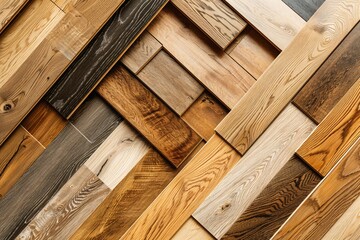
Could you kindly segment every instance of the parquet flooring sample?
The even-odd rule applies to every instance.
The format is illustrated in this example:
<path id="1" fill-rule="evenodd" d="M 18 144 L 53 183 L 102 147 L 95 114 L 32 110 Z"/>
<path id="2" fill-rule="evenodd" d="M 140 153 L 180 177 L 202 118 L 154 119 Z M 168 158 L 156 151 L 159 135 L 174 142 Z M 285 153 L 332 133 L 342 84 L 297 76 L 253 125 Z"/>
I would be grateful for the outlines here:
<path id="1" fill-rule="evenodd" d="M 293 155 L 295 151 L 310 134 L 315 127 L 315 124 L 293 105 L 289 105 L 270 126 L 253 146 L 231 170 L 194 213 L 193 217 L 215 237 L 220 238 L 224 235 L 264 189 L 289 160 Z"/>
<path id="2" fill-rule="evenodd" d="M 360 138 L 346 154 L 341 161 L 326 177 L 318 186 L 297 209 L 273 237 L 272 239 L 321 239 L 331 228 L 337 221 L 355 201 L 360 195 Z"/>
<path id="3" fill-rule="evenodd" d="M 285 3 L 292 9 L 300 16 L 306 21 L 308 21 L 310 18 L 323 3 L 326 0 L 281 0 Z"/>
<path id="4" fill-rule="evenodd" d="M 298 155 L 323 176 L 326 176 L 329 172 L 360 136 L 360 78 L 356 82 L 328 115 L 311 135 L 297 151 Z"/>
<path id="5" fill-rule="evenodd" d="M 210 234 L 198 223 L 191 216 L 182 226 L 178 231 L 171 239 L 172 240 L 192 240 L 196 239 L 207 240 L 211 240 L 216 239 Z"/>
<path id="6" fill-rule="evenodd" d="M 193 22 L 206 34 L 219 46 L 223 49 L 227 47 L 246 26 L 246 22 L 243 20 L 235 13 L 224 3 L 220 0 L 171 0 L 172 4 L 176 6 L 179 10 Z"/>
<path id="7" fill-rule="evenodd" d="M 96 86 L 100 81 L 120 58 L 129 47 L 144 30 L 147 25 L 169 0 L 134 0 L 125 2 L 121 7 L 107 23 L 69 68 L 64 72 L 59 80 L 44 98 L 65 118 L 69 118 L 81 103 Z"/>
<path id="8" fill-rule="evenodd" d="M 276 117 L 292 99 L 295 95 L 351 30 L 359 20 L 360 16 L 360 3 L 355 0 L 327 0 L 309 21 L 287 48 L 274 61 L 271 65 L 257 81 L 254 85 L 218 126 L 216 130 L 226 141 L 238 150 L 241 154 L 245 153 L 256 140 L 267 128 Z M 337 26 L 335 30 L 333 26 Z"/>
<path id="9" fill-rule="evenodd" d="M 150 60 L 162 49 L 162 45 L 150 34 L 146 31 L 144 31 L 134 43 L 126 52 L 123 56 L 120 61 L 129 69 L 134 73 L 137 74 L 141 71 L 144 66 L 147 65 Z"/>
<path id="10" fill-rule="evenodd" d="M 284 3 L 280 0 L 240 0 L 242 1 L 234 0 L 223 0 L 228 4 L 246 20 L 250 24 L 254 27 L 280 50 L 284 50 L 293 40 L 300 30 L 304 27 L 305 21 Z"/>
<path id="11" fill-rule="evenodd" d="M 359 64 L 360 60 L 360 24 L 358 23 L 350 33 L 345 38 L 341 43 L 324 63 L 309 80 L 308 82 L 296 96 L 293 101 L 300 109 L 316 122 L 320 123 L 351 87 L 360 76 L 360 68 Z"/>
<path id="12" fill-rule="evenodd" d="M 26 4 L 29 1 L 27 0 L 4 0 L 0 2 L 0 33 L 4 30 Z"/>
<path id="13" fill-rule="evenodd" d="M 142 70 L 138 75 L 139 79 L 156 94 L 179 115 L 181 116 L 200 95 L 205 89 L 180 65 L 170 56 L 164 51 L 160 51 Z"/>
<path id="14" fill-rule="evenodd" d="M 275 176 L 257 198 L 252 203 L 240 217 L 231 227 L 222 238 L 223 240 L 242 239 L 269 239 L 295 210 L 320 181 L 322 179 L 317 174 L 298 158 L 294 155 Z"/>
<path id="15" fill-rule="evenodd" d="M 160 13 L 147 30 L 161 43 L 166 50 L 209 90 L 229 108 L 234 107 L 237 102 L 254 83 L 255 79 L 242 68 L 231 58 L 226 54 L 220 50 L 201 32 L 178 11 L 169 4 Z"/>
<path id="16" fill-rule="evenodd" d="M 184 160 L 193 150 L 201 140 L 201 139 L 184 121 L 173 112 L 151 92 L 137 79 L 130 72 L 120 65 L 116 65 L 100 85 L 97 89 L 98 93 L 109 103 L 128 121 L 175 166 L 179 167 Z"/>
<path id="17" fill-rule="evenodd" d="M 215 128 L 226 115 L 228 111 L 221 103 L 210 94 L 208 92 L 204 92 L 182 116 L 182 120 L 183 118 L 204 140 L 208 141 L 214 133 Z"/>

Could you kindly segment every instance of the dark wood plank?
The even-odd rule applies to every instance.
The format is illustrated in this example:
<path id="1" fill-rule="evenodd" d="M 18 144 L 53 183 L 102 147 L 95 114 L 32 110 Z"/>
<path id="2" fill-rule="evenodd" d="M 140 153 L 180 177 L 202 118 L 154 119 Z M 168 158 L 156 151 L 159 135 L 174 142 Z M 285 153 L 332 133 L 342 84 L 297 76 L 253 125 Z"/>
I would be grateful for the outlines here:
<path id="1" fill-rule="evenodd" d="M 325 0 L 281 0 L 286 4 L 292 9 L 301 17 L 306 21 L 308 21 L 312 15 L 313 15 L 322 4 Z"/>
<path id="2" fill-rule="evenodd" d="M 159 99 L 149 90 L 133 75 L 120 64 L 115 66 L 106 78 L 102 82 L 97 89 L 98 93 L 107 101 L 128 121 L 173 164 L 178 167 L 199 143 L 201 139 L 183 120 L 172 111 Z"/>
<path id="3" fill-rule="evenodd" d="M 142 32 L 154 17 L 169 0 L 133 0 L 125 2 L 107 24 L 103 28 L 85 49 L 79 57 L 74 61 L 48 93 L 45 98 L 52 105 L 57 109 L 62 116 L 68 119 L 80 104 L 95 87 L 111 68 L 121 57 L 128 48 Z"/>

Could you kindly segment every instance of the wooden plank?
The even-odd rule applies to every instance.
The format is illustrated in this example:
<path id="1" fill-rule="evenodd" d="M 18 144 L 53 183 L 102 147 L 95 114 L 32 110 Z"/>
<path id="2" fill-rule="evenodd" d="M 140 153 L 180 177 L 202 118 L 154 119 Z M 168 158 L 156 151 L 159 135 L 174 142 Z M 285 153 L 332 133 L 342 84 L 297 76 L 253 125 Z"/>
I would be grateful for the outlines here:
<path id="1" fill-rule="evenodd" d="M 208 141 L 214 133 L 214 130 L 217 125 L 226 115 L 228 111 L 221 103 L 210 94 L 208 92 L 204 92 L 182 116 L 182 118 L 186 122 L 204 139 Z"/>
<path id="2" fill-rule="evenodd" d="M 323 3 L 326 0 L 300 0 L 302 1 L 296 0 L 281 0 L 286 4 L 294 11 L 306 21 L 308 21 L 310 18 Z"/>
<path id="3" fill-rule="evenodd" d="M 229 108 L 232 108 L 236 103 L 254 83 L 255 79 L 250 75 L 231 58 L 213 45 L 203 33 L 198 30 L 176 9 L 169 4 L 159 15 L 149 27 L 148 30 L 152 35 L 162 43 L 164 48 L 176 59 L 195 77 L 208 89 Z"/>
<path id="4" fill-rule="evenodd" d="M 250 24 L 254 27 L 280 50 L 284 50 L 289 45 L 304 26 L 306 22 L 284 3 L 279 0 L 269 0 L 265 1 L 259 0 L 244 0 L 240 1 L 236 0 L 224 0 L 228 4 L 236 11 Z"/>
<path id="5" fill-rule="evenodd" d="M 245 211 L 293 155 L 295 151 L 310 134 L 316 125 L 299 110 L 295 106 L 289 105 L 281 114 L 270 126 L 254 145 L 242 158 L 201 205 L 194 213 L 193 217 L 208 230 L 211 234 L 217 238 L 221 238 Z"/>
<path id="6" fill-rule="evenodd" d="M 360 62 L 360 35 L 358 34 L 360 31 L 360 24 L 358 23 L 329 57 L 310 79 L 308 82 L 296 96 L 292 102 L 317 123 L 320 123 L 351 87 L 360 76 L 360 67 L 358 63 Z"/>
<path id="7" fill-rule="evenodd" d="M 235 164 L 241 158 L 238 154 L 218 136 L 214 135 L 207 143 L 158 196 L 123 236 L 121 239 L 170 239 L 177 231 L 188 219 L 193 212 L 220 181 Z"/>
<path id="8" fill-rule="evenodd" d="M 29 1 L 27 0 L 5 0 L 0 2 L 0 34 L 5 29 L 16 16 L 20 11 L 26 4 Z"/>
<path id="9" fill-rule="evenodd" d="M 283 167 L 270 182 L 267 186 L 255 200 L 251 204 L 235 223 L 231 227 L 222 239 L 226 240 L 235 239 L 269 239 L 294 211 L 314 188 L 320 181 L 322 179 L 298 158 L 294 156 Z"/>
<path id="10" fill-rule="evenodd" d="M 199 96 L 200 96 L 204 89 L 199 83 L 170 56 L 164 51 L 160 51 L 143 69 L 138 75 L 139 79 L 173 109 L 180 117 Z"/>
<path id="11" fill-rule="evenodd" d="M 138 74 L 148 62 L 152 60 L 157 53 L 162 49 L 162 45 L 150 34 L 146 31 L 144 31 L 129 49 L 123 56 L 120 60 L 126 67 L 130 69 L 133 73 Z"/>
<path id="12" fill-rule="evenodd" d="M 273 237 L 272 239 L 320 239 L 324 236 L 360 195 L 360 137 L 358 140 L 347 153 L 340 162 L 326 177 L 291 216 Z"/>
<path id="13" fill-rule="evenodd" d="M 207 240 L 211 240 L 215 239 L 212 235 L 207 232 L 204 228 L 191 217 L 190 217 L 177 232 L 171 239 L 172 240 L 192 240 L 196 239 Z"/>
<path id="14" fill-rule="evenodd" d="M 224 49 L 228 46 L 245 27 L 247 23 L 238 16 L 225 4 L 220 0 L 193 0 L 195 1 L 187 0 L 171 0 L 172 4 L 176 6 L 178 9 L 194 23 L 206 34 L 220 47 Z"/>
<path id="15" fill-rule="evenodd" d="M 179 167 L 184 160 L 193 150 L 201 140 L 201 139 L 186 123 L 157 98 L 121 65 L 117 65 L 100 85 L 97 89 L 98 93 L 108 102 L 128 121 L 175 166 Z"/>
<path id="16" fill-rule="evenodd" d="M 236 106 L 217 127 L 216 131 L 242 154 L 244 154 L 284 108 L 301 88 L 357 23 L 360 17 L 360 3 L 355 0 L 327 0 L 309 21 L 286 50 L 280 54 L 244 97 L 240 100 Z"/>
<path id="17" fill-rule="evenodd" d="M 102 29 L 97 35 L 95 39 L 91 42 L 77 59 L 64 73 L 59 80 L 49 92 L 45 98 L 60 114 L 66 118 L 70 117 L 76 109 L 107 73 L 121 57 L 128 48 L 144 30 L 148 24 L 169 0 L 135 0 L 133 1 L 127 1 L 114 15 L 111 19 Z M 82 1 L 85 5 L 87 2 Z"/>

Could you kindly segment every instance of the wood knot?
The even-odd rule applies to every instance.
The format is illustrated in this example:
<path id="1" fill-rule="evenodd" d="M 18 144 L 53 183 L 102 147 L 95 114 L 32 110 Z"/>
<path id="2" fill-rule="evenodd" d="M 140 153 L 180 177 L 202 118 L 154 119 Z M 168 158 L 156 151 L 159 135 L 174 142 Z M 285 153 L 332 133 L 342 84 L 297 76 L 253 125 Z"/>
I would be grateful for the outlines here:
<path id="1" fill-rule="evenodd" d="M 0 105 L 0 113 L 6 113 L 11 111 L 15 106 L 14 102 L 10 100 L 9 100 L 2 102 Z"/>

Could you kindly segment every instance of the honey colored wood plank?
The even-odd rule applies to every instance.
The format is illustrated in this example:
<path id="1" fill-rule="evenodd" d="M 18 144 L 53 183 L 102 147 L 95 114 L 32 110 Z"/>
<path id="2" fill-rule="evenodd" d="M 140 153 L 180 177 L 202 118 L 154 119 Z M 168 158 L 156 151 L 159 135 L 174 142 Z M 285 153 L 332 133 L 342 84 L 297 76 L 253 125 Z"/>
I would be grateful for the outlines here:
<path id="1" fill-rule="evenodd" d="M 355 201 L 360 195 L 360 137 L 358 140 L 347 153 L 340 162 L 326 177 L 291 216 L 271 239 L 320 239 L 326 235 L 326 234 L 337 221 Z"/>
<path id="2" fill-rule="evenodd" d="M 217 238 L 221 238 L 245 211 L 294 154 L 296 150 L 310 134 L 315 127 L 315 124 L 293 105 L 288 105 L 281 114 L 270 126 L 254 145 L 225 177 L 221 182 L 194 213 L 193 217 L 213 235 Z"/>
<path id="3" fill-rule="evenodd" d="M 222 239 L 226 240 L 239 239 L 269 239 L 285 221 L 295 210 L 307 196 L 316 186 L 320 182 L 321 178 L 303 162 L 295 156 L 289 160 L 270 182 L 267 186 L 232 226 Z"/>
<path id="4" fill-rule="evenodd" d="M 207 240 L 211 240 L 216 239 L 210 234 L 198 223 L 191 216 L 183 225 L 178 231 L 171 239 L 174 240 L 192 240 L 196 239 Z"/>
<path id="5" fill-rule="evenodd" d="M 164 51 L 160 51 L 143 69 L 138 75 L 139 79 L 156 94 L 179 115 L 181 116 L 200 95 L 205 89 L 184 69 L 170 56 Z"/>
<path id="6" fill-rule="evenodd" d="M 155 55 L 162 49 L 162 45 L 150 34 L 146 31 L 144 31 L 129 49 L 120 60 L 126 67 L 130 69 L 133 73 L 138 74 L 148 62 L 152 60 Z"/>
<path id="7" fill-rule="evenodd" d="M 190 22 L 176 9 L 169 4 L 159 15 L 149 27 L 148 30 L 158 41 L 162 43 L 163 47 L 209 90 L 229 108 L 232 108 L 236 103 L 254 83 L 255 79 L 250 75 L 231 58 L 226 54 L 220 50 L 201 32 Z"/>
<path id="8" fill-rule="evenodd" d="M 184 160 L 194 149 L 201 139 L 184 121 L 173 112 L 152 93 L 145 87 L 121 65 L 117 65 L 100 85 L 97 89 L 98 93 L 108 102 L 128 121 L 175 166 L 179 167 Z"/>
<path id="9" fill-rule="evenodd" d="M 5 29 L 16 16 L 24 6 L 25 6 L 28 1 L 29 0 L 5 0 L 0 2 L 0 33 Z"/>
<path id="10" fill-rule="evenodd" d="M 355 0 L 327 0 L 299 33 L 292 43 L 274 61 L 244 97 L 240 100 L 236 106 L 217 127 L 216 131 L 243 155 L 265 130 L 327 58 L 357 23 L 360 17 L 360 3 Z"/>
<path id="11" fill-rule="evenodd" d="M 320 123 L 351 87 L 360 76 L 360 67 L 358 63 L 360 62 L 360 24 L 358 23 L 329 57 L 310 79 L 308 82 L 296 96 L 293 101 L 299 108 L 316 122 Z"/>
<path id="12" fill-rule="evenodd" d="M 296 0 L 281 0 L 286 4 L 292 9 L 300 16 L 306 21 L 308 21 L 310 18 L 323 3 L 326 0 L 300 0 L 302 1 Z"/>
<path id="13" fill-rule="evenodd" d="M 226 115 L 228 111 L 221 103 L 207 92 L 204 92 L 182 116 L 182 118 L 186 122 L 204 139 L 208 141 L 214 133 L 214 130 L 217 125 Z"/>
<path id="14" fill-rule="evenodd" d="M 193 22 L 206 34 L 219 46 L 223 49 L 227 47 L 246 26 L 246 22 L 243 20 L 235 13 L 225 4 L 220 0 L 172 0 L 171 2 L 186 16 Z"/>

